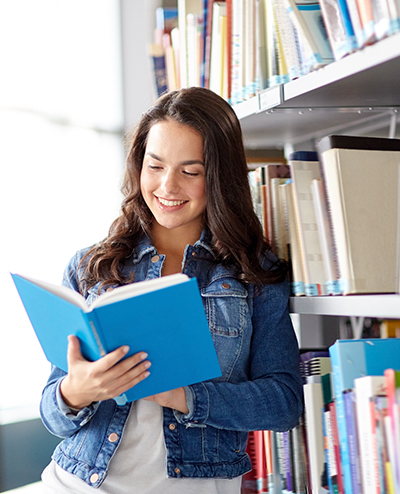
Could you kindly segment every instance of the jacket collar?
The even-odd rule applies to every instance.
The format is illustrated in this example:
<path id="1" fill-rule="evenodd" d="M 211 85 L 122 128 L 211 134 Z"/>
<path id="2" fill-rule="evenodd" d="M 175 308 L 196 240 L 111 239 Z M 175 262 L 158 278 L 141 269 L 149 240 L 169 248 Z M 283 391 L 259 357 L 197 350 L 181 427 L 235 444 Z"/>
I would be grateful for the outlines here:
<path id="1" fill-rule="evenodd" d="M 149 254 L 147 253 L 155 254 L 157 253 L 155 248 L 152 243 L 151 238 L 146 234 L 144 232 L 138 243 L 134 248 L 132 252 L 132 261 L 136 263 L 140 262 L 144 255 Z M 195 242 L 194 247 L 199 247 L 205 249 L 215 259 L 215 255 L 211 247 L 211 233 L 208 227 L 205 227 L 202 232 L 199 240 Z"/>

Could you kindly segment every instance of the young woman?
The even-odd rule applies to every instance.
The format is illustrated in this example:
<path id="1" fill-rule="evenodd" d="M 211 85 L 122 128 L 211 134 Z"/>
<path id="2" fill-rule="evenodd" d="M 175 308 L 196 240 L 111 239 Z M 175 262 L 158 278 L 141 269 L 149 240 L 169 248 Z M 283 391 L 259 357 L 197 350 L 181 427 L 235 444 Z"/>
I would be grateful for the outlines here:
<path id="1" fill-rule="evenodd" d="M 141 352 L 125 359 L 128 348 L 122 347 L 95 362 L 88 362 L 81 356 L 78 338 L 70 336 L 68 354 L 69 373 L 53 368 L 42 398 L 41 411 L 43 422 L 52 433 L 63 438 L 42 478 L 47 493 L 87 493 L 97 491 L 113 494 L 187 493 L 240 493 L 241 476 L 252 468 L 245 452 L 248 431 L 260 429 L 286 430 L 295 426 L 302 411 L 302 383 L 299 371 L 298 347 L 288 312 L 288 288 L 285 266 L 271 254 L 252 206 L 240 124 L 229 104 L 212 92 L 201 88 L 190 88 L 166 94 L 143 115 L 134 135 L 128 156 L 123 187 L 124 199 L 120 216 L 112 224 L 107 238 L 93 247 L 78 252 L 66 268 L 63 284 L 83 294 L 90 303 L 102 292 L 117 286 L 181 272 L 197 279 L 222 372 L 222 377 L 160 394 L 121 407 L 112 399 L 147 377 L 151 369 L 151 356 Z"/>

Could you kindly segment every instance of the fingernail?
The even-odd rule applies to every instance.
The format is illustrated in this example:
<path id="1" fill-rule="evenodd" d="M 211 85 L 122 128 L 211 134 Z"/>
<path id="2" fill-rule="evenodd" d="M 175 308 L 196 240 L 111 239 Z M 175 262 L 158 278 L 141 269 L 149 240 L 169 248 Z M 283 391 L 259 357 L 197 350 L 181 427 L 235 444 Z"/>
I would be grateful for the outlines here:
<path id="1" fill-rule="evenodd" d="M 149 376 L 150 374 L 149 370 L 148 372 L 147 370 L 144 374 L 144 376 L 145 378 Z"/>
<path id="2" fill-rule="evenodd" d="M 129 349 L 130 349 L 129 346 L 123 346 L 123 349 L 124 353 L 128 353 Z"/>
<path id="3" fill-rule="evenodd" d="M 143 360 L 147 358 L 148 356 L 148 354 L 146 353 L 142 353 L 140 356 L 141 360 Z"/>
<path id="4" fill-rule="evenodd" d="M 145 363 L 144 366 L 145 368 L 149 368 L 151 365 L 151 361 L 150 363 L 149 361 Z"/>

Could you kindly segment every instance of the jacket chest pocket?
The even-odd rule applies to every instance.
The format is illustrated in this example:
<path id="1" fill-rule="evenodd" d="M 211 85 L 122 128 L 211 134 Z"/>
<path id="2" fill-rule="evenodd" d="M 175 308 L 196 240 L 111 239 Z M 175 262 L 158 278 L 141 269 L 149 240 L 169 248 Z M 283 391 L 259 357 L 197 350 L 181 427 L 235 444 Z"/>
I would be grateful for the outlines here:
<path id="1" fill-rule="evenodd" d="M 245 330 L 248 316 L 247 291 L 242 285 L 235 280 L 220 280 L 214 282 L 206 288 L 201 291 L 202 297 L 209 326 L 223 376 L 217 380 L 229 381 L 231 377 L 242 350 Z"/>
<path id="2" fill-rule="evenodd" d="M 237 280 L 217 280 L 202 290 L 201 293 L 210 329 L 213 334 L 229 337 L 238 337 L 243 331 L 245 326 L 248 307 L 247 304 L 247 291 Z"/>

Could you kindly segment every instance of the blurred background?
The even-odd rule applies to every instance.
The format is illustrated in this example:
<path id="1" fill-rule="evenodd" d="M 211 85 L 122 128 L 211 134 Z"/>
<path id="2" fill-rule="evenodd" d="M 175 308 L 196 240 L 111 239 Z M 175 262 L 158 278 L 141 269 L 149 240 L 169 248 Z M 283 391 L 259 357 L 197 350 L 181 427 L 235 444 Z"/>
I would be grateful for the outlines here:
<path id="1" fill-rule="evenodd" d="M 46 382 L 50 367 L 37 341 L 11 279 L 10 271 L 60 284 L 65 266 L 76 250 L 92 244 L 106 236 L 109 226 L 118 214 L 121 198 L 119 190 L 125 157 L 124 137 L 127 130 L 133 127 L 156 96 L 145 46 L 152 40 L 155 23 L 155 8 L 169 3 L 152 0 L 0 0 L 0 202 L 1 206 L 0 309 L 0 492 L 39 480 L 41 471 L 49 461 L 51 452 L 58 440 L 46 432 L 39 418 L 38 407 L 42 389 Z"/>

